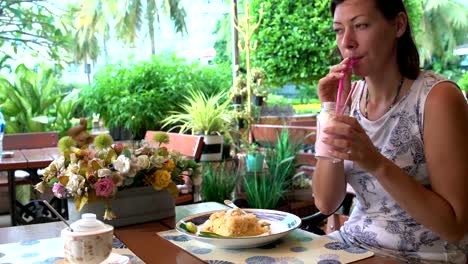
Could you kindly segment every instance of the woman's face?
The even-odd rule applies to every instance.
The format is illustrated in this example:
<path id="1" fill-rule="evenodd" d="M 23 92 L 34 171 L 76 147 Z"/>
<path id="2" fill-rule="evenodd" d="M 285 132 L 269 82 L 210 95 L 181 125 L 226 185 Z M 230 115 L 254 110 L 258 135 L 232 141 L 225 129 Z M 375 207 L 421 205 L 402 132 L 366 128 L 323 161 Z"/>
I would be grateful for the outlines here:
<path id="1" fill-rule="evenodd" d="M 343 58 L 351 57 L 359 59 L 358 63 L 353 66 L 353 73 L 361 77 L 384 71 L 387 66 L 396 63 L 396 43 L 398 34 L 397 23 L 391 21 L 387 21 L 375 6 L 374 0 L 347 0 L 337 6 L 335 10 L 333 28 L 336 33 L 337 44 Z"/>

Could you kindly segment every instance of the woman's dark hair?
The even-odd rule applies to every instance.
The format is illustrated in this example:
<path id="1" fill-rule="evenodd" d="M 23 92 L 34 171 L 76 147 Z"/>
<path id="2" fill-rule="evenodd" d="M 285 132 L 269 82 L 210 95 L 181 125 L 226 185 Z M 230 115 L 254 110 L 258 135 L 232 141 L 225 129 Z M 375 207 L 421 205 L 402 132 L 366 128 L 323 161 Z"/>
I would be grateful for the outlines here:
<path id="1" fill-rule="evenodd" d="M 410 79 L 416 79 L 419 74 L 419 54 L 412 36 L 409 21 L 408 21 L 406 29 L 403 35 L 398 39 L 397 48 L 397 61 L 400 71 L 402 75 Z M 397 15 L 401 12 L 405 13 L 407 16 L 407 12 L 403 3 L 402 0 L 374 0 L 376 7 L 382 14 L 387 20 L 391 20 L 397 17 Z M 330 10 L 333 17 L 336 7 L 346 0 L 331 0 Z"/>

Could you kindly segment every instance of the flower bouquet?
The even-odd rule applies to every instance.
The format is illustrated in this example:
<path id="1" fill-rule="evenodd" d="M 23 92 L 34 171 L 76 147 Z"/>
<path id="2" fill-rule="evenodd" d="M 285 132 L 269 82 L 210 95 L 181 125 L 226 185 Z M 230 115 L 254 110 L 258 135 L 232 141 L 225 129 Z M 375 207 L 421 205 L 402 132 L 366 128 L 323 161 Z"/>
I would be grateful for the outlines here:
<path id="1" fill-rule="evenodd" d="M 93 141 L 94 149 L 87 146 L 78 149 L 74 140 L 67 136 L 60 139 L 58 146 L 62 154 L 57 158 L 46 168 L 41 182 L 35 186 L 38 191 L 43 192 L 47 187 L 51 187 L 54 195 L 59 198 L 74 198 L 76 210 L 80 211 L 86 204 L 101 200 L 105 201 L 106 206 L 103 220 L 111 220 L 116 217 L 112 211 L 112 201 L 120 190 L 136 187 L 151 186 L 157 191 L 166 190 L 174 197 L 178 197 L 178 190 L 176 185 L 184 183 L 183 177 L 196 177 L 199 173 L 199 166 L 195 161 L 186 159 L 176 152 L 170 152 L 161 144 L 168 143 L 169 137 L 165 132 L 159 132 L 154 135 L 153 140 L 158 143 L 156 147 L 150 146 L 149 142 L 142 142 L 141 147 L 133 150 L 123 143 L 113 143 L 113 139 L 108 135 L 99 135 Z"/>

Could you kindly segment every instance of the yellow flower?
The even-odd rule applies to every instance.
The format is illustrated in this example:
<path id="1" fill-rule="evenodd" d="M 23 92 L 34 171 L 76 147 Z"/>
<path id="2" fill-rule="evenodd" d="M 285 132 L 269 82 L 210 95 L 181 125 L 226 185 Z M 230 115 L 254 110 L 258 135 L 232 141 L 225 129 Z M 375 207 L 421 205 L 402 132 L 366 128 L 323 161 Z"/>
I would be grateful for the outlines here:
<path id="1" fill-rule="evenodd" d="M 105 220 L 112 220 L 116 218 L 116 215 L 113 213 L 112 208 L 106 208 L 105 211 L 103 218 Z"/>
<path id="2" fill-rule="evenodd" d="M 171 176 L 169 172 L 165 170 L 156 170 L 153 175 L 153 180 L 152 185 L 155 190 L 161 190 L 167 187 L 171 181 Z"/>
<path id="3" fill-rule="evenodd" d="M 169 171 L 173 171 L 176 165 L 175 164 L 173 160 L 169 159 L 163 166 L 163 169 Z"/>

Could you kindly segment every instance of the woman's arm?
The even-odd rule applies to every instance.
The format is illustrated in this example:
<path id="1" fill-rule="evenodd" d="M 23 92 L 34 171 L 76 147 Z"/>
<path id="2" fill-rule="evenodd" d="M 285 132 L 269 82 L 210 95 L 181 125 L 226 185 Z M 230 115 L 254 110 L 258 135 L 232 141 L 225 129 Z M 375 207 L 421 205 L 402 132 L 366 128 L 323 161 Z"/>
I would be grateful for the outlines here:
<path id="1" fill-rule="evenodd" d="M 468 106 L 461 93 L 454 85 L 448 82 L 442 82 L 432 89 L 426 100 L 424 118 L 424 137 L 425 153 L 432 190 L 425 188 L 392 162 L 382 157 L 382 162 L 371 172 L 391 196 L 418 222 L 438 234 L 444 239 L 450 241 L 459 241 L 468 231 Z"/>
<path id="2" fill-rule="evenodd" d="M 316 166 L 312 181 L 313 192 L 314 196 L 314 202 L 318 209 L 324 214 L 332 214 L 342 202 L 346 193 L 346 183 L 344 175 L 344 169 L 343 162 L 333 163 L 328 160 L 318 160 Z"/>
<path id="3" fill-rule="evenodd" d="M 346 194 L 346 183 L 344 173 L 343 162 L 333 163 L 328 160 L 318 160 L 312 181 L 313 181 L 312 188 L 313 187 L 314 202 L 318 209 L 324 214 L 329 214 L 335 211 L 342 202 Z M 338 87 L 340 79 L 343 79 L 344 85 L 344 92 L 341 99 L 343 103 L 351 87 L 351 72 L 345 70 L 349 68 L 350 59 L 346 58 L 339 64 L 331 66 L 329 73 L 318 81 L 318 94 L 321 102 L 332 102 L 336 101 Z M 321 140 L 325 137 L 329 137 L 325 134 L 316 140 Z"/>

